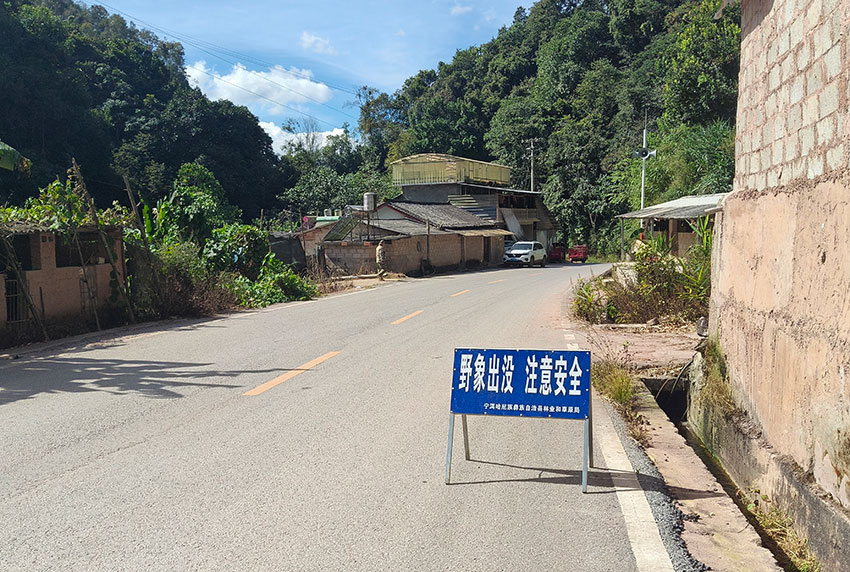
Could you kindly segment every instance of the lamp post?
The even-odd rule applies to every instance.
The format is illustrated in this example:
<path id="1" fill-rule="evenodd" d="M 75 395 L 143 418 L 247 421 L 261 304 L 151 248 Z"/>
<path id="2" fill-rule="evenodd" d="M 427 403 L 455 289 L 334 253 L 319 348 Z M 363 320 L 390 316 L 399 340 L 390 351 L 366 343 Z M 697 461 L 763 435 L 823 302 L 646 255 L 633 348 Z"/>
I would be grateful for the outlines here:
<path id="1" fill-rule="evenodd" d="M 640 209 L 644 209 L 645 197 L 645 174 L 646 160 L 650 157 L 655 157 L 657 150 L 654 149 L 650 150 L 647 146 L 647 119 L 645 114 L 645 124 L 643 132 L 642 148 L 632 152 L 632 157 L 642 159 L 641 182 L 641 188 Z M 641 219 L 641 227 L 643 227 L 644 223 L 643 219 Z"/>

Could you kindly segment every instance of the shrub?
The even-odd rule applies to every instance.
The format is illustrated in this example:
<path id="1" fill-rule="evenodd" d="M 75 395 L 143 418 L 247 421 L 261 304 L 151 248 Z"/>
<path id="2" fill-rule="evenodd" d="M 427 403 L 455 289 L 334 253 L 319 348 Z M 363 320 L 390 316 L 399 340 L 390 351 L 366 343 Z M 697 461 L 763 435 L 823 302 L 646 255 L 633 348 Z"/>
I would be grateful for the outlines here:
<path id="1" fill-rule="evenodd" d="M 307 300 L 318 295 L 318 289 L 311 283 L 303 279 L 294 272 L 291 267 L 282 263 L 272 253 L 268 253 L 265 257 L 257 280 L 252 282 L 243 276 L 237 276 L 229 286 L 230 291 L 237 297 L 240 305 L 248 307 L 264 307 L 271 304 L 297 300 Z"/>
<path id="2" fill-rule="evenodd" d="M 603 316 L 603 312 L 605 305 L 603 301 L 604 297 L 598 282 L 594 280 L 579 280 L 576 286 L 573 304 L 574 311 L 577 316 L 591 323 L 601 323 Z"/>
<path id="3" fill-rule="evenodd" d="M 208 267 L 213 270 L 224 271 L 235 271 L 252 280 L 256 280 L 260 273 L 265 257 L 269 251 L 268 235 L 260 229 L 251 225 L 237 224 L 230 224 L 213 230 L 210 238 L 204 246 L 203 257 Z"/>

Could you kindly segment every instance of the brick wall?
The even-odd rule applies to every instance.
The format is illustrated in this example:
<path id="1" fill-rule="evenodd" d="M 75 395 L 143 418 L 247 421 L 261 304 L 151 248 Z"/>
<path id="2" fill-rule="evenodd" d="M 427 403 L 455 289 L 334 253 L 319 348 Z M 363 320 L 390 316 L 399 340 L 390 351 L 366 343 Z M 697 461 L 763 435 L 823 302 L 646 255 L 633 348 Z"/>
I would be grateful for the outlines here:
<path id="1" fill-rule="evenodd" d="M 349 274 L 369 274 L 377 272 L 376 253 L 377 243 L 370 243 L 327 242 L 323 244 L 326 262 L 329 266 L 339 268 Z"/>
<path id="2" fill-rule="evenodd" d="M 787 456 L 844 507 L 850 508 L 850 366 L 850 194 L 848 94 L 850 77 L 850 0 L 772 1 L 743 0 L 741 62 L 734 189 L 717 220 L 712 280 L 711 323 L 726 353 L 736 399 L 778 454 Z"/>

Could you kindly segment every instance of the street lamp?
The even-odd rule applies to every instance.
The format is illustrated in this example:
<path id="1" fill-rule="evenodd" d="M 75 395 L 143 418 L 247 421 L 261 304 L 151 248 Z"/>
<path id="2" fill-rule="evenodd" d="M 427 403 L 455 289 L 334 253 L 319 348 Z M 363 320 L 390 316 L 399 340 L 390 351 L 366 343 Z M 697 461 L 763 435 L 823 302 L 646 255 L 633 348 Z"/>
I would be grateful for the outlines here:
<path id="1" fill-rule="evenodd" d="M 640 209 L 644 209 L 645 195 L 645 174 L 646 160 L 650 157 L 656 157 L 656 149 L 649 150 L 647 146 L 647 118 L 645 113 L 645 124 L 643 132 L 643 141 L 642 148 L 632 152 L 632 157 L 642 159 L 641 184 L 641 192 Z M 641 227 L 643 227 L 643 219 L 641 219 Z"/>

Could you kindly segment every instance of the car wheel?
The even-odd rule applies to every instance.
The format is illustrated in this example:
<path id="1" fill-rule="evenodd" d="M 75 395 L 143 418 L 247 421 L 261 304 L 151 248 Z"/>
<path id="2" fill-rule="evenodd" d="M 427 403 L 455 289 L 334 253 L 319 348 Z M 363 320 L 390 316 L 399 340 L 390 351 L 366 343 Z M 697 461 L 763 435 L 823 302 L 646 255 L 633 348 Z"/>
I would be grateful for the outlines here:
<path id="1" fill-rule="evenodd" d="M 541 268 L 545 267 L 547 262 L 547 257 L 544 255 L 542 259 L 540 264 Z"/>

